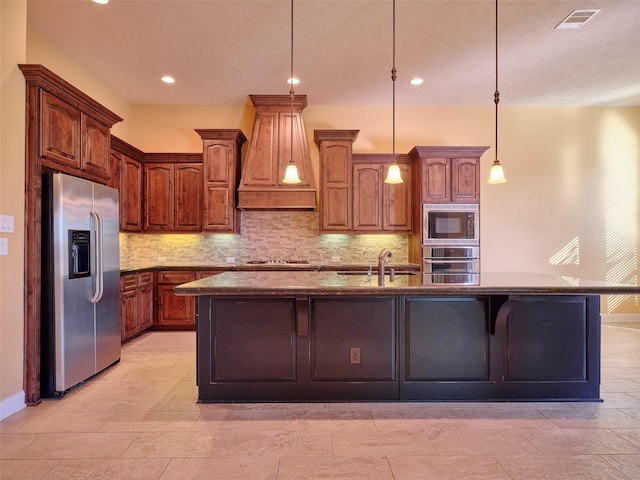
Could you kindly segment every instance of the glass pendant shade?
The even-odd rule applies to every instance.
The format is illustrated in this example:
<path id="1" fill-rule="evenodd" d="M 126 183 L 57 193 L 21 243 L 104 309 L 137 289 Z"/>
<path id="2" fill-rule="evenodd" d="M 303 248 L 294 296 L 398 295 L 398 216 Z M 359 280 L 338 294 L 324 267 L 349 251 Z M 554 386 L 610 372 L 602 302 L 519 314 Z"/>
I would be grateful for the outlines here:
<path id="1" fill-rule="evenodd" d="M 490 176 L 487 182 L 489 184 L 495 184 L 506 183 L 507 181 L 506 177 L 505 177 L 502 165 L 501 165 L 497 159 L 493 164 L 490 171 Z"/>
<path id="2" fill-rule="evenodd" d="M 282 182 L 286 184 L 296 184 L 301 183 L 301 179 L 299 177 L 297 167 L 294 163 L 289 163 L 286 168 L 285 175 Z"/>
<path id="3" fill-rule="evenodd" d="M 404 182 L 402 178 L 400 169 L 398 164 L 394 163 L 389 166 L 387 176 L 384 182 L 390 184 L 399 184 Z"/>

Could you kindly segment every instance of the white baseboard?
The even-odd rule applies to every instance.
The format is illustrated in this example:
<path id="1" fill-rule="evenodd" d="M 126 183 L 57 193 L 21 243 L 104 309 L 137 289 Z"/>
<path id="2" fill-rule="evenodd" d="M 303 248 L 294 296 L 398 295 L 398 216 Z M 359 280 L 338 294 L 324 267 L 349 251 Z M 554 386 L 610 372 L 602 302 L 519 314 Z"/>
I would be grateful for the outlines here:
<path id="1" fill-rule="evenodd" d="M 25 395 L 24 391 L 20 391 L 14 395 L 4 400 L 0 401 L 0 421 L 19 411 L 26 407 L 25 400 Z"/>
<path id="2" fill-rule="evenodd" d="M 601 321 L 604 323 L 612 323 L 633 322 L 640 322 L 640 314 L 601 314 Z"/>

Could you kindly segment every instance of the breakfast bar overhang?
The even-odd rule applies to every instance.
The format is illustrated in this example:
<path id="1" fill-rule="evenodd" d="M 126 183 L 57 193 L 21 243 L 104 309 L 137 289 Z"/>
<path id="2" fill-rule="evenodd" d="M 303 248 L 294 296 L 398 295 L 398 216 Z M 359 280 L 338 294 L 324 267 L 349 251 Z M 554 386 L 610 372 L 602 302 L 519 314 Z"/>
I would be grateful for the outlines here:
<path id="1" fill-rule="evenodd" d="M 638 287 L 564 277 L 525 273 L 482 273 L 479 285 L 423 285 L 420 274 L 397 275 L 379 287 L 375 273 L 371 278 L 364 272 L 228 272 L 175 287 L 176 295 L 197 295 L 197 377 L 199 402 L 370 401 L 600 401 L 600 294 L 640 294 Z"/>

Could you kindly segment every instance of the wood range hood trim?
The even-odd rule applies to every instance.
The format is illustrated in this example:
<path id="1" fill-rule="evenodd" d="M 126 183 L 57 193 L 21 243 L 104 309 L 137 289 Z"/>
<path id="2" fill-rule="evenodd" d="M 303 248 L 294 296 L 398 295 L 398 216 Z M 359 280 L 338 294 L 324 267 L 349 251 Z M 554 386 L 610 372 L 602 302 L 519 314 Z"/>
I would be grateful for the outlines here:
<path id="1" fill-rule="evenodd" d="M 307 106 L 307 95 L 294 95 L 293 114 L 290 95 L 248 95 L 256 108 L 256 114 L 238 189 L 238 208 L 244 210 L 315 210 L 317 205 L 315 185 L 302 114 L 302 110 Z M 291 145 L 291 122 L 293 122 L 293 156 L 302 182 L 294 185 L 281 183 L 289 160 Z"/>

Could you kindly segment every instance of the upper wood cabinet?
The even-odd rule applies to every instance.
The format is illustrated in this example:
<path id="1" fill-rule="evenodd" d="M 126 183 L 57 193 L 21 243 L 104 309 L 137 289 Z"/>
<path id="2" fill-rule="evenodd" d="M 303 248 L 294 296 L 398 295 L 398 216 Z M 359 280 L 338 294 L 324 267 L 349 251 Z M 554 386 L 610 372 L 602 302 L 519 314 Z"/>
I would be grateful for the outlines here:
<path id="1" fill-rule="evenodd" d="M 83 170 L 104 178 L 109 179 L 110 175 L 109 153 L 110 147 L 110 136 L 109 127 L 106 126 L 86 115 L 82 113 L 81 131 L 82 139 L 81 162 Z"/>
<path id="2" fill-rule="evenodd" d="M 338 231 L 349 231 L 353 228 L 352 173 L 352 145 L 358 134 L 359 130 L 315 130 L 314 135 L 314 141 L 318 144 L 320 152 L 320 211 L 321 231 L 327 232 Z"/>
<path id="3" fill-rule="evenodd" d="M 240 177 L 241 153 L 241 146 L 247 139 L 240 130 L 215 130 L 195 129 L 203 140 L 203 220 L 202 229 L 207 232 L 222 233 L 240 233 L 240 212 L 237 208 L 237 190 Z"/>
<path id="4" fill-rule="evenodd" d="M 419 200 L 424 203 L 479 203 L 480 197 L 480 158 L 488 147 L 438 147 L 420 146 L 412 149 L 409 155 L 412 159 L 420 164 L 419 172 L 420 176 L 419 183 Z"/>
<path id="5" fill-rule="evenodd" d="M 175 232 L 202 231 L 202 194 L 203 184 L 201 163 L 162 163 L 144 163 L 143 167 L 144 177 L 143 183 L 144 187 L 144 231 Z M 145 161 L 149 156 L 160 155 L 154 158 L 170 158 L 172 154 L 146 154 Z"/>
<path id="6" fill-rule="evenodd" d="M 401 169 L 404 183 L 392 185 L 383 183 L 393 159 L 391 154 L 352 154 L 352 147 L 359 130 L 315 130 L 314 141 L 318 144 L 320 152 L 320 215 L 322 232 L 371 233 L 411 232 L 413 223 L 412 214 L 412 176 L 411 161 L 407 155 L 397 155 L 396 159 Z"/>
<path id="7" fill-rule="evenodd" d="M 112 174 L 112 181 L 117 177 L 117 182 L 111 186 L 119 189 L 120 195 L 120 230 L 124 232 L 138 232 L 142 231 L 143 225 L 143 166 L 141 160 L 143 157 L 143 152 L 116 137 L 112 137 L 111 142 L 111 157 L 113 162 L 116 162 L 118 174 L 117 175 Z"/>
<path id="8" fill-rule="evenodd" d="M 73 87 L 41 65 L 20 65 L 28 86 L 29 119 L 34 123 L 29 125 L 27 143 L 36 147 L 35 159 L 41 167 L 74 175 L 103 183 L 109 183 L 111 175 L 110 160 L 110 127 L 122 119 L 99 104 L 82 92 Z"/>
<path id="9" fill-rule="evenodd" d="M 81 112 L 77 109 L 53 95 L 45 91 L 40 91 L 40 106 L 41 132 L 39 148 L 39 157 L 50 160 L 79 169 L 81 168 L 80 144 L 81 140 Z"/>
<path id="10" fill-rule="evenodd" d="M 412 176 L 411 167 L 407 155 L 396 155 L 396 160 L 400 168 L 403 182 L 399 184 L 388 184 L 383 181 L 387 177 L 388 168 L 393 160 L 393 156 L 388 154 L 370 154 L 364 155 L 354 154 L 353 160 L 353 232 L 383 233 L 388 232 L 412 232 Z"/>

